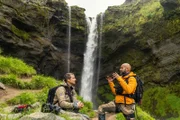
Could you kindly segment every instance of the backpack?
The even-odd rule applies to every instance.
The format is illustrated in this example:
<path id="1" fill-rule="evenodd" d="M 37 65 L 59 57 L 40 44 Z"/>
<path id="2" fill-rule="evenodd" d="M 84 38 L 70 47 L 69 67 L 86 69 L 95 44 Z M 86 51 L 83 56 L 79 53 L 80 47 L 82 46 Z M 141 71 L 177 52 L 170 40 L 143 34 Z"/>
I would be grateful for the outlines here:
<path id="1" fill-rule="evenodd" d="M 66 93 L 70 98 L 71 103 L 73 100 L 72 101 L 72 96 L 69 90 L 68 91 L 68 87 L 63 85 L 58 85 L 58 86 L 51 88 L 48 93 L 48 97 L 46 103 L 48 103 L 53 104 L 53 99 L 54 101 L 55 94 L 57 89 L 62 86 L 63 87 L 64 87 L 66 91 L 65 95 Z M 54 103 L 54 105 L 55 104 L 57 103 Z"/>
<path id="2" fill-rule="evenodd" d="M 57 89 L 61 86 L 63 85 L 59 85 L 59 86 L 54 87 L 50 89 L 49 88 L 48 95 L 46 102 L 47 103 L 53 104 L 53 102 L 55 95 Z"/>
<path id="3" fill-rule="evenodd" d="M 72 103 L 72 97 L 69 90 L 67 86 L 61 85 L 57 85 L 59 86 L 54 87 L 50 89 L 49 89 L 48 93 L 48 97 L 47 98 L 46 103 L 42 104 L 41 111 L 42 112 L 46 113 L 51 112 L 56 114 L 60 114 L 59 113 L 62 108 L 58 106 L 55 105 L 58 101 L 55 103 L 53 103 L 55 95 L 57 89 L 62 86 L 63 87 L 66 89 L 66 93 L 64 94 L 69 94 L 67 95 L 71 98 L 70 99 Z"/>
<path id="4" fill-rule="evenodd" d="M 144 90 L 143 89 L 143 83 L 144 85 L 143 81 L 139 78 L 139 76 L 134 77 L 136 78 L 137 86 L 134 94 L 133 95 L 133 99 L 136 100 L 134 101 L 140 105 L 142 101 L 143 94 Z"/>
<path id="5" fill-rule="evenodd" d="M 136 89 L 134 94 L 122 94 L 123 90 L 121 86 L 118 84 L 118 86 L 115 86 L 115 88 L 116 94 L 121 95 L 123 95 L 125 97 L 129 97 L 134 99 L 136 103 L 138 103 L 140 106 L 143 95 L 143 91 L 144 93 L 143 88 L 143 83 L 141 79 L 137 76 L 135 76 L 135 77 L 137 84 Z M 128 78 L 125 80 L 128 85 Z M 125 103 L 126 105 L 126 100 Z"/>

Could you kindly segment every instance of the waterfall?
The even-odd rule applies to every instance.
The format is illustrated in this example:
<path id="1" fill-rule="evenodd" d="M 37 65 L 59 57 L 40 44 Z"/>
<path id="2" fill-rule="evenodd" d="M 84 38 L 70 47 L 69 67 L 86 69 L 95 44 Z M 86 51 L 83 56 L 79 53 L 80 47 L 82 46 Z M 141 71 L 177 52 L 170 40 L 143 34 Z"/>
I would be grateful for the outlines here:
<path id="1" fill-rule="evenodd" d="M 96 51 L 98 42 L 97 41 L 97 24 L 96 17 L 94 18 L 92 18 L 91 22 L 90 19 L 86 17 L 87 22 L 89 30 L 88 39 L 86 45 L 86 50 L 84 54 L 84 59 L 83 70 L 81 80 L 81 85 L 80 94 L 83 98 L 83 99 L 88 101 L 92 101 L 92 88 L 94 76 L 94 73 L 95 69 L 94 71 Z"/>
<path id="2" fill-rule="evenodd" d="M 101 64 L 101 51 L 102 37 L 103 23 L 103 21 L 104 13 L 101 13 L 100 18 L 100 27 L 99 31 L 100 29 L 99 34 L 98 48 L 98 57 L 97 70 L 97 75 L 96 79 L 97 83 L 96 81 L 96 86 L 98 86 L 100 72 Z"/>
<path id="3" fill-rule="evenodd" d="M 71 60 L 70 62 L 71 52 L 71 6 L 69 6 L 68 9 L 69 14 L 69 18 L 68 31 L 68 58 L 67 63 L 68 61 L 67 66 L 68 66 L 67 69 L 69 73 L 70 71 L 70 64 Z"/>

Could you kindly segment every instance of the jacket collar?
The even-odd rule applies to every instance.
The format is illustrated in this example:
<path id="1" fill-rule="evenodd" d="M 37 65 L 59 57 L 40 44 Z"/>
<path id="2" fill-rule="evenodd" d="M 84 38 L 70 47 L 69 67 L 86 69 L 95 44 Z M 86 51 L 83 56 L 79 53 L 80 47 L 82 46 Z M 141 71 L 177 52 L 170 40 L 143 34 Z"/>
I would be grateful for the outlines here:
<path id="1" fill-rule="evenodd" d="M 127 79 L 127 78 L 136 76 L 137 75 L 132 72 L 130 72 L 130 73 L 122 77 L 125 79 Z"/>

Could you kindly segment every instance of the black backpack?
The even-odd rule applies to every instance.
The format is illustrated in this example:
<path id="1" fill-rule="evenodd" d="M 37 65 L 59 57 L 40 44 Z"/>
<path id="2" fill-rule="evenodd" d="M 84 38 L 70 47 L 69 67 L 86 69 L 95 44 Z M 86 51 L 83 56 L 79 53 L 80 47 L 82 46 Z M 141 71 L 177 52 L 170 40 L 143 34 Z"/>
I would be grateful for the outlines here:
<path id="1" fill-rule="evenodd" d="M 115 86 L 116 94 L 126 96 L 124 97 L 129 97 L 134 99 L 136 103 L 138 103 L 140 106 L 143 95 L 143 91 L 144 93 L 143 88 L 143 83 L 141 79 L 137 76 L 135 77 L 137 84 L 137 86 L 134 94 L 122 94 L 123 90 L 121 86 L 118 84 L 118 86 Z M 125 80 L 128 85 L 128 78 Z"/>
<path id="2" fill-rule="evenodd" d="M 137 85 L 134 95 L 133 93 L 133 97 L 136 103 L 138 103 L 140 105 L 142 101 L 143 94 L 144 90 L 143 89 L 143 83 L 144 85 L 143 81 L 139 78 L 139 76 L 134 77 L 136 78 Z"/>
<path id="3" fill-rule="evenodd" d="M 66 93 L 64 94 L 67 94 L 70 98 L 71 103 L 73 100 L 72 101 L 72 96 L 70 92 L 70 91 L 67 86 L 62 85 L 58 85 L 58 86 L 51 88 L 48 93 L 48 97 L 46 103 L 54 104 L 53 103 L 53 102 L 55 95 L 57 89 L 62 86 L 63 87 L 66 89 Z M 56 103 L 55 102 L 55 104 L 56 104 Z"/>
<path id="4" fill-rule="evenodd" d="M 61 85 L 54 87 L 50 89 L 49 88 L 48 95 L 46 102 L 47 103 L 53 104 L 53 102 L 55 95 L 56 91 Z"/>
<path id="5" fill-rule="evenodd" d="M 62 86 L 63 87 L 66 89 L 66 93 L 64 94 L 69 94 L 67 95 L 71 98 L 70 99 L 72 103 L 72 97 L 70 93 L 70 91 L 67 86 L 61 85 L 57 85 L 59 86 L 54 87 L 50 89 L 49 88 L 48 96 L 46 101 L 47 102 L 43 104 L 41 108 L 41 112 L 47 113 L 50 112 L 57 114 L 59 114 L 59 113 L 62 108 L 58 106 L 55 105 L 58 101 L 55 103 L 53 103 L 55 95 L 57 89 Z"/>

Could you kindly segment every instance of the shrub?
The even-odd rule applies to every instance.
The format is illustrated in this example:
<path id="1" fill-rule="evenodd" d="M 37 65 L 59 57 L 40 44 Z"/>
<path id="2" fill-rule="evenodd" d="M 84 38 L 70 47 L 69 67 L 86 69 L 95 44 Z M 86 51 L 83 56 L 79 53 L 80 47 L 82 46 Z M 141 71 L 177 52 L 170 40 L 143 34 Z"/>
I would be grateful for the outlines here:
<path id="1" fill-rule="evenodd" d="M 7 101 L 8 104 L 16 105 L 17 104 L 32 104 L 36 102 L 37 101 L 36 96 L 34 93 L 30 93 L 26 92 L 27 93 L 23 93 L 19 95 L 14 98 Z"/>
<path id="2" fill-rule="evenodd" d="M 36 75 L 38 76 L 33 76 L 31 83 L 31 88 L 34 89 L 41 89 L 45 87 L 51 88 L 57 85 L 57 83 L 55 79 L 51 77 L 46 77 L 42 75 Z"/>
<path id="3" fill-rule="evenodd" d="M 86 114 L 90 117 L 94 117 L 95 116 L 95 112 L 93 110 L 93 103 L 92 102 L 84 101 L 82 97 L 78 96 L 78 100 L 82 101 L 84 103 L 84 107 L 78 111 L 81 113 Z"/>
<path id="4" fill-rule="evenodd" d="M 43 88 L 41 92 L 38 93 L 36 97 L 39 102 L 44 103 L 46 102 L 48 94 L 49 89 L 50 88 L 46 87 L 44 88 Z"/>
<path id="5" fill-rule="evenodd" d="M 22 82 L 24 81 L 17 79 L 17 76 L 13 74 L 9 74 L 9 75 L 0 76 L 0 82 L 1 82 L 5 84 L 16 88 L 25 89 L 30 88 L 31 84 L 30 86 L 30 83 L 26 82 Z"/>
<path id="6" fill-rule="evenodd" d="M 29 75 L 36 74 L 36 71 L 33 69 L 34 68 L 28 65 L 22 61 L 18 59 L 10 57 L 4 57 L 0 55 L 0 72 L 3 73 L 9 74 L 24 75 Z"/>

